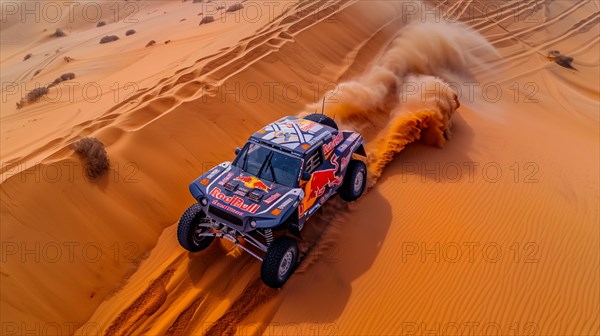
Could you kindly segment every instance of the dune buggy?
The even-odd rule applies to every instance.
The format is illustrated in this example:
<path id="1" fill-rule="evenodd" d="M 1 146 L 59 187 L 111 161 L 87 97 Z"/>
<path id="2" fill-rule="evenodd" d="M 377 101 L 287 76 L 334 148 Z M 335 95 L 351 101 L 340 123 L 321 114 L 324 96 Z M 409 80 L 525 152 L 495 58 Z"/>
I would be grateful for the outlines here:
<path id="1" fill-rule="evenodd" d="M 366 156 L 363 138 L 359 133 L 339 130 L 334 120 L 322 114 L 312 114 L 302 118 L 288 116 L 272 123 L 254 133 L 242 149 L 236 148 L 236 157 L 233 162 L 225 162 L 211 169 L 190 184 L 189 190 L 197 202 L 188 208 L 179 221 L 177 234 L 180 245 L 191 253 L 206 249 L 217 238 L 224 238 L 234 243 L 261 261 L 261 278 L 266 285 L 275 288 L 283 286 L 295 269 L 299 255 L 297 240 L 301 238 L 301 232 L 307 219 L 336 193 L 345 201 L 355 201 L 364 193 L 368 171 L 364 162 Z"/>

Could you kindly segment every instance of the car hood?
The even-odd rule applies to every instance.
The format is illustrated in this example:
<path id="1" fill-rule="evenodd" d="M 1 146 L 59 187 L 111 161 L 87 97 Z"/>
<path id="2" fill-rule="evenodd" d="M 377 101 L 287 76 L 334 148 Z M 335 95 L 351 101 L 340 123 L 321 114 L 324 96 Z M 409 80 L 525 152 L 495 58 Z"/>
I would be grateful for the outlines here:
<path id="1" fill-rule="evenodd" d="M 208 200 L 205 212 L 210 215 L 216 213 L 221 215 L 215 220 L 224 220 L 230 224 L 240 224 L 235 220 L 227 220 L 231 215 L 241 219 L 245 228 L 248 218 L 252 217 L 258 221 L 258 227 L 268 227 L 280 224 L 298 204 L 303 194 L 301 189 L 288 187 L 248 174 L 241 169 L 226 162 L 208 171 L 190 184 L 190 192 L 200 203 L 200 198 L 205 196 Z M 219 211 L 214 211 L 215 207 Z"/>

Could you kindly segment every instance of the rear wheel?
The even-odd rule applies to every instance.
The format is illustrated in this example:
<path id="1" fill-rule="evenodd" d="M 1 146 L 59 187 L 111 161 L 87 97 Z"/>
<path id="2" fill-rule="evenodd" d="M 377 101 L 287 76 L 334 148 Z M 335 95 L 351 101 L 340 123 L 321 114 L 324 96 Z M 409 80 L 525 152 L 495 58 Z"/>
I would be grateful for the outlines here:
<path id="1" fill-rule="evenodd" d="M 338 126 L 334 120 L 326 115 L 314 113 L 315 114 L 310 114 L 304 117 L 303 119 L 309 120 L 327 126 L 334 128 L 336 130 L 338 130 Z"/>
<path id="2" fill-rule="evenodd" d="M 343 200 L 348 202 L 355 201 L 360 198 L 364 191 L 366 186 L 366 165 L 362 161 L 356 160 L 351 160 L 346 171 L 342 185 L 339 189 L 338 193 Z"/>
<path id="3" fill-rule="evenodd" d="M 292 274 L 296 266 L 298 259 L 298 246 L 295 240 L 286 236 L 282 236 L 272 242 L 268 249 L 265 257 L 262 262 L 261 269 L 261 280 L 268 286 L 274 288 L 278 288 L 282 287 Z"/>
<path id="4" fill-rule="evenodd" d="M 209 232 L 211 228 L 204 226 L 210 222 L 202 210 L 199 204 L 192 204 L 184 213 L 179 221 L 177 233 L 179 243 L 182 247 L 191 252 L 198 252 L 207 248 L 214 241 L 214 236 L 202 236 L 201 234 Z"/>

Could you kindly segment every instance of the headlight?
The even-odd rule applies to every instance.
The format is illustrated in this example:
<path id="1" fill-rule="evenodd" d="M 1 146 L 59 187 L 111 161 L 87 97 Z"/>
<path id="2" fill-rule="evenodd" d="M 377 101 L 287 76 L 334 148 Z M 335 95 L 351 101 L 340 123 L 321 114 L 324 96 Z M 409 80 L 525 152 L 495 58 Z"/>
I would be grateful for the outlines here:
<path id="1" fill-rule="evenodd" d="M 250 221 L 250 225 L 252 228 L 256 228 L 257 224 L 256 220 L 252 219 Z"/>
<path id="2" fill-rule="evenodd" d="M 200 197 L 200 200 L 199 201 L 202 206 L 207 206 L 208 204 L 208 199 L 205 197 Z"/>

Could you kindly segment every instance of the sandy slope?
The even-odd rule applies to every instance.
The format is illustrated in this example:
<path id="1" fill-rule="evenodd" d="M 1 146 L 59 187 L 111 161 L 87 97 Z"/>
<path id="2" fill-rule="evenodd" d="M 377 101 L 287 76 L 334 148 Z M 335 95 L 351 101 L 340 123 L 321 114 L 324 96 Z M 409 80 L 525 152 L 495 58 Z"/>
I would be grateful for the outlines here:
<path id="1" fill-rule="evenodd" d="M 256 21 L 191 2 L 140 2 L 135 22 L 116 21 L 99 28 L 84 20 L 56 24 L 2 23 L 2 81 L 32 86 L 37 82 L 45 84 L 65 72 L 75 72 L 77 84 L 72 101 L 64 94 L 58 102 L 42 101 L 18 110 L 13 106 L 24 93 L 8 94 L 4 83 L 1 119 L 2 207 L 1 321 L 4 333 L 59 324 L 60 333 L 69 333 L 76 322 L 80 334 L 250 334 L 443 334 L 594 335 L 600 333 L 599 176 L 599 5 L 593 1 L 530 1 L 485 5 L 470 1 L 423 3 L 379 1 L 333 1 L 304 1 L 266 8 Z M 185 254 L 175 241 L 176 219 L 192 200 L 187 194 L 187 183 L 210 165 L 232 158 L 234 149 L 255 129 L 280 116 L 313 110 L 325 92 L 339 83 L 326 110 L 346 127 L 362 130 L 369 142 L 373 189 L 361 200 L 349 206 L 335 200 L 313 220 L 302 248 L 308 254 L 291 281 L 280 291 L 268 289 L 258 281 L 259 264 L 252 257 L 216 244 L 200 255 Z M 109 177 L 94 184 L 84 180 L 68 144 L 90 133 L 105 142 L 114 168 Z M 457 91 L 461 106 L 454 115 L 450 142 L 435 131 L 414 132 L 436 123 L 427 118 L 454 110 L 444 82 Z M 548 61 L 545 56 L 553 48 L 575 58 L 575 72 Z M 82 86 L 97 82 L 104 94 L 97 100 L 83 97 Z M 218 21 L 198 27 L 198 12 L 212 13 Z M 59 40 L 46 37 L 59 25 L 70 35 Z M 408 146 L 389 163 L 386 158 L 420 135 L 424 141 Z M 99 38 L 110 33 L 122 37 L 116 42 L 100 46 Z M 486 38 L 482 39 L 459 24 L 449 25 L 443 21 L 463 21 Z M 125 30 L 135 28 L 137 34 L 125 37 Z M 151 38 L 158 44 L 144 48 Z"/>

